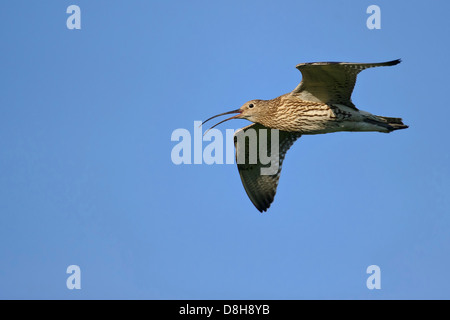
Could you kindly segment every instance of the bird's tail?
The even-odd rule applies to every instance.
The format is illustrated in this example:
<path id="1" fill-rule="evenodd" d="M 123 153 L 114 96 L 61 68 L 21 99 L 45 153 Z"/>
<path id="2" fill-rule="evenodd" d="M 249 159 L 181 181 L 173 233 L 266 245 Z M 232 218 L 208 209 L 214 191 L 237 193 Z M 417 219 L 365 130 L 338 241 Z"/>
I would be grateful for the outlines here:
<path id="1" fill-rule="evenodd" d="M 369 118 L 365 119 L 365 121 L 385 128 L 390 132 L 395 131 L 393 130 L 405 129 L 409 127 L 409 126 L 404 124 L 401 118 L 388 117 L 380 116 L 375 116 L 375 119 L 371 118 Z"/>
<path id="2" fill-rule="evenodd" d="M 405 129 L 409 127 L 409 126 L 404 124 L 401 118 L 399 118 L 378 116 L 376 117 L 385 123 L 393 129 L 389 130 L 391 131 L 402 129 Z"/>

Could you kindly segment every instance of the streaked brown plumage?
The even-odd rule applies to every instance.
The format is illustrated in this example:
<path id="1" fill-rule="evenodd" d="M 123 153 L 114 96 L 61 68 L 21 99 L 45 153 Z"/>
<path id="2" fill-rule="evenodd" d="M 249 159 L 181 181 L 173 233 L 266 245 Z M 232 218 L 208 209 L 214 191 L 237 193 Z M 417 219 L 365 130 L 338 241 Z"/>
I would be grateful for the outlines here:
<path id="1" fill-rule="evenodd" d="M 388 133 L 398 129 L 408 128 L 400 118 L 382 117 L 357 109 L 350 99 L 359 72 L 368 68 L 382 66 L 392 66 L 398 64 L 400 59 L 387 62 L 379 63 L 359 63 L 325 62 L 299 64 L 295 67 L 301 71 L 303 78 L 299 85 L 291 92 L 270 100 L 251 100 L 238 109 L 211 117 L 203 123 L 221 115 L 237 113 L 237 115 L 220 122 L 214 126 L 231 119 L 246 119 L 255 123 L 236 131 L 235 136 L 236 158 L 243 156 L 244 162 L 237 161 L 238 167 L 242 182 L 249 198 L 260 212 L 266 211 L 274 199 L 285 154 L 292 145 L 301 135 L 312 134 L 319 134 L 343 131 L 375 131 Z M 251 154 L 250 138 L 239 139 L 240 135 L 248 135 L 251 130 L 255 130 L 258 143 L 257 151 L 262 147 L 259 143 L 262 131 L 268 132 L 267 146 L 263 145 L 270 155 L 275 155 L 279 164 L 278 169 L 275 174 L 265 175 L 261 174 L 261 170 L 265 165 L 258 154 L 256 163 L 251 162 Z M 278 129 L 278 146 L 279 154 L 275 154 L 277 150 L 271 150 L 270 140 L 271 136 L 270 129 Z"/>

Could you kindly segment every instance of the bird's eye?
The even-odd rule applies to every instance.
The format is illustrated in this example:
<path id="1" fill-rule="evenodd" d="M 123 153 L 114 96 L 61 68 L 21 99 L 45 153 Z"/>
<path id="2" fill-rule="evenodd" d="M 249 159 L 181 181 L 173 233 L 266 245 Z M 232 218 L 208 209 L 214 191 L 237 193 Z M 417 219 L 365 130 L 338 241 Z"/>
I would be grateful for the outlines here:
<path id="1" fill-rule="evenodd" d="M 253 104 L 248 104 L 250 105 L 247 107 L 252 108 L 255 106 Z"/>

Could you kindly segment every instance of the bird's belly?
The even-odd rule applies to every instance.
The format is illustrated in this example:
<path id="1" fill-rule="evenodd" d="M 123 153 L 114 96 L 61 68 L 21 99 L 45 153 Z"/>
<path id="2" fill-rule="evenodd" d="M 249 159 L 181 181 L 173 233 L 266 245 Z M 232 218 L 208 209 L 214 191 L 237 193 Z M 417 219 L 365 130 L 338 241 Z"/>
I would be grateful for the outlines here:
<path id="1" fill-rule="evenodd" d="M 354 113 L 347 107 L 343 108 L 331 105 L 322 104 L 317 106 L 305 108 L 305 107 L 298 108 L 292 115 L 284 114 L 278 117 L 280 121 L 277 122 L 277 129 L 285 131 L 296 132 L 303 134 L 320 134 L 341 131 L 347 131 L 352 125 L 355 111 Z"/>

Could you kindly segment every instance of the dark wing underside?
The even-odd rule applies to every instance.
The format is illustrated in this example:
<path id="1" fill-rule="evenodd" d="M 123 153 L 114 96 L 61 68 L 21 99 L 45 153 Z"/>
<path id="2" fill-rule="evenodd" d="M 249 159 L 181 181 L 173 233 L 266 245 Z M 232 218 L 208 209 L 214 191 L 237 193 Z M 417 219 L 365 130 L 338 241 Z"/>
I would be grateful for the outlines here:
<path id="1" fill-rule="evenodd" d="M 305 63 L 297 65 L 296 68 L 302 72 L 302 82 L 290 93 L 297 96 L 303 100 L 315 102 L 343 104 L 356 109 L 351 100 L 351 95 L 354 88 L 358 73 L 365 69 L 374 67 L 385 66 L 392 66 L 400 63 L 400 59 L 391 61 L 379 63 L 355 63 L 333 62 L 327 62 Z"/>
<path id="2" fill-rule="evenodd" d="M 278 131 L 278 144 L 275 135 L 270 129 L 255 123 L 236 131 L 234 138 L 236 151 L 236 160 L 241 180 L 248 196 L 257 209 L 261 212 L 266 211 L 274 200 L 284 158 L 287 151 L 292 145 L 301 135 L 297 133 Z M 273 160 L 272 164 L 265 159 L 261 158 L 260 154 L 262 145 L 260 141 L 266 145 L 263 149 L 262 158 L 266 155 L 270 156 Z M 264 134 L 268 138 L 264 140 Z M 260 138 L 263 134 L 263 139 Z"/>

